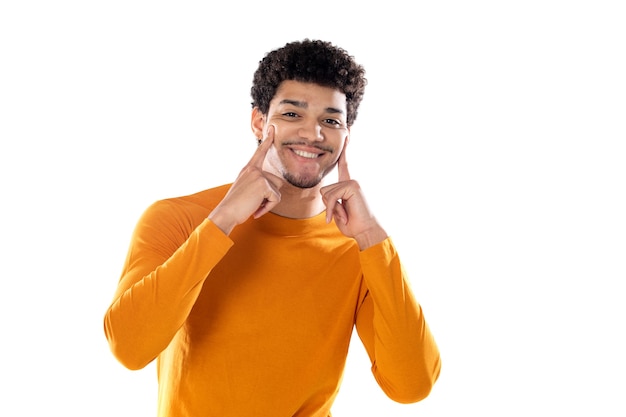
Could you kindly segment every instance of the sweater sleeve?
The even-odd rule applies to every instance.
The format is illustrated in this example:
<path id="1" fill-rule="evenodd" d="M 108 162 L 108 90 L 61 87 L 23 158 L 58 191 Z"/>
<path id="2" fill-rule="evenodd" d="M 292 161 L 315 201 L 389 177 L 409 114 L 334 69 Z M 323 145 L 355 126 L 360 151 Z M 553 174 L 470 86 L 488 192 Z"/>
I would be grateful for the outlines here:
<path id="1" fill-rule="evenodd" d="M 356 325 L 359 336 L 365 347 L 372 364 L 372 371 L 376 380 L 387 396 L 400 403 L 411 403 L 419 401 L 427 397 L 439 375 L 441 365 L 439 350 L 425 320 L 421 307 L 415 299 L 394 246 L 389 238 L 379 244 L 360 252 L 360 257 L 364 278 L 368 291 L 357 313 Z"/>
<path id="2" fill-rule="evenodd" d="M 203 283 L 209 273 L 234 243 L 220 229 L 207 219 L 193 229 L 189 221 L 171 221 L 171 211 L 167 202 L 161 202 L 152 206 L 145 212 L 135 228 L 122 274 L 113 301 L 107 310 L 104 319 L 104 330 L 111 349 L 116 358 L 129 369 L 141 369 L 158 356 L 168 345 L 189 314 L 200 292 Z"/>

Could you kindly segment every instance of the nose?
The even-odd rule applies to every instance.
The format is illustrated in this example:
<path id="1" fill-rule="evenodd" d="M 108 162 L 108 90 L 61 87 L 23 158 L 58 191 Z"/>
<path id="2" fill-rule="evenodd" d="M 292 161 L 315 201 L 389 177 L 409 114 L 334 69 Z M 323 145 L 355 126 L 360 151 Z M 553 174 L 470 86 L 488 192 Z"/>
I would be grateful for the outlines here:
<path id="1" fill-rule="evenodd" d="M 311 142 L 319 141 L 323 141 L 324 137 L 322 133 L 322 127 L 318 121 L 309 121 L 303 123 L 300 127 L 298 131 L 298 135 L 303 138 Z"/>

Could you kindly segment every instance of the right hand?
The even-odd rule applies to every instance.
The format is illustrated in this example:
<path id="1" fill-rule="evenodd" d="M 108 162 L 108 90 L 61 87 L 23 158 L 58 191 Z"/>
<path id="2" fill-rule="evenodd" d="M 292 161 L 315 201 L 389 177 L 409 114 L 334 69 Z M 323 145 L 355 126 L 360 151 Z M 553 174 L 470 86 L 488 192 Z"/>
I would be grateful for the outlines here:
<path id="1" fill-rule="evenodd" d="M 244 222 L 252 215 L 255 219 L 267 213 L 281 201 L 280 189 L 284 182 L 281 178 L 262 170 L 265 158 L 274 141 L 274 126 L 269 126 L 267 136 L 258 147 L 249 162 L 242 170 L 223 199 L 207 217 L 228 236 L 234 227 Z"/>

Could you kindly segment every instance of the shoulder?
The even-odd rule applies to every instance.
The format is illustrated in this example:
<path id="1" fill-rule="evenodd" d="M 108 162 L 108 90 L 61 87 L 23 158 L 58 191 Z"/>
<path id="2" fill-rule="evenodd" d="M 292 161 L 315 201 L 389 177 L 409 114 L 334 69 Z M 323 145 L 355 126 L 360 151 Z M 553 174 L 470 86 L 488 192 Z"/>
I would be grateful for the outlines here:
<path id="1" fill-rule="evenodd" d="M 182 210 L 207 212 L 207 214 L 215 208 L 223 198 L 230 188 L 231 184 L 226 184 L 187 195 L 162 199 L 155 202 L 147 209 L 150 210 Z"/>
<path id="2" fill-rule="evenodd" d="M 140 223 L 161 226 L 174 226 L 178 227 L 183 226 L 184 229 L 192 229 L 202 222 L 222 199 L 229 189 L 232 184 L 227 184 L 200 191 L 196 193 L 183 196 L 167 198 L 155 201 L 146 209 L 141 217 Z"/>

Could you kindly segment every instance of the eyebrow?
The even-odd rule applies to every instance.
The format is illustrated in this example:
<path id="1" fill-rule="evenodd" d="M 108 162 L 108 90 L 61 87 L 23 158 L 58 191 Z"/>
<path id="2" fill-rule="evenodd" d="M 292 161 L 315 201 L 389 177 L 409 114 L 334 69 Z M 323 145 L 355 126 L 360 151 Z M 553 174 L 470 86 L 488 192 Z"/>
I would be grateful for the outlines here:
<path id="1" fill-rule="evenodd" d="M 284 99 L 279 102 L 280 105 L 287 104 L 293 105 L 293 106 L 305 109 L 308 108 L 308 103 L 306 102 L 295 100 L 288 99 Z M 337 113 L 341 114 L 345 113 L 341 110 L 336 108 L 331 107 L 327 107 L 325 110 L 329 113 Z"/>

